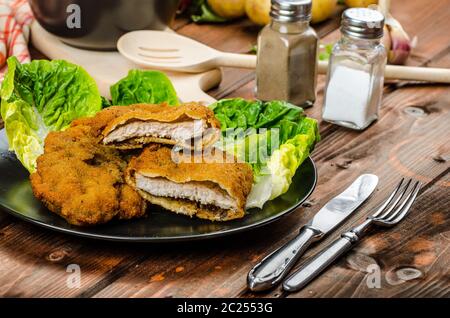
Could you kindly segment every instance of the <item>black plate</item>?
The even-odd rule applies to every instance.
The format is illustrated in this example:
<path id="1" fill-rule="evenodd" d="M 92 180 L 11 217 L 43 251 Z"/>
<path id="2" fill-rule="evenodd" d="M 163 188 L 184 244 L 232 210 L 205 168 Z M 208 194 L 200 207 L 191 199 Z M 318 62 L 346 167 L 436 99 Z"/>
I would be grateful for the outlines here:
<path id="1" fill-rule="evenodd" d="M 0 206 L 7 212 L 20 218 L 47 228 L 70 234 L 99 239 L 109 240 L 150 242 L 177 241 L 212 238 L 239 232 L 257 227 L 276 220 L 294 210 L 309 197 L 315 187 L 317 178 L 316 167 L 311 159 L 307 158 L 297 172 L 288 192 L 274 200 L 266 203 L 263 209 L 251 209 L 245 217 L 241 219 L 222 223 L 187 217 L 152 207 L 152 211 L 147 218 L 138 219 L 127 221 L 113 221 L 104 225 L 93 227 L 79 227 L 70 225 L 63 219 L 48 210 L 33 196 L 28 178 L 29 174 L 22 166 L 13 153 L 6 150 L 6 144 L 3 129 L 0 133 Z"/>

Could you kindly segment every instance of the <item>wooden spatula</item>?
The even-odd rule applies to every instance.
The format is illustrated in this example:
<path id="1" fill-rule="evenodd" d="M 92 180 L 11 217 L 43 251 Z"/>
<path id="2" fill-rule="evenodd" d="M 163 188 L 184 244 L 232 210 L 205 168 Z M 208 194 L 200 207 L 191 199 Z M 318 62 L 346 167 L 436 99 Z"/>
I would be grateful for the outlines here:
<path id="1" fill-rule="evenodd" d="M 125 57 L 140 66 L 146 68 L 194 73 L 202 72 L 224 66 L 230 67 L 247 68 L 251 69 L 256 67 L 256 56 L 247 54 L 238 54 L 221 52 L 189 38 L 178 34 L 161 31 L 143 30 L 126 33 L 120 38 L 117 44 L 118 51 Z M 417 67 L 387 65 L 385 71 L 385 79 L 391 79 L 450 83 L 450 69 L 439 68 Z M 328 65 L 326 61 L 319 61 L 319 73 L 324 75 L 327 71 Z"/>
<path id="2" fill-rule="evenodd" d="M 256 62 L 254 55 L 237 54 L 221 52 L 189 38 L 178 34 L 160 31 L 143 30 L 126 33 L 118 40 L 117 47 L 120 53 L 125 57 L 137 64 L 143 67 L 195 73 L 202 72 L 222 66 L 226 66 L 242 68 L 255 68 Z"/>

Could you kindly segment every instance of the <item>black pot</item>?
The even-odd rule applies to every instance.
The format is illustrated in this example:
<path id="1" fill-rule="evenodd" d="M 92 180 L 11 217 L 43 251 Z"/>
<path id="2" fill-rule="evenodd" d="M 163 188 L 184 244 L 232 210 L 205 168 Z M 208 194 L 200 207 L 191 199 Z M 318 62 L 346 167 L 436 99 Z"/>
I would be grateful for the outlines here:
<path id="1" fill-rule="evenodd" d="M 47 31 L 59 37 L 65 42 L 76 47 L 100 50 L 111 50 L 116 49 L 116 43 L 120 36 L 129 31 L 147 29 L 162 30 L 171 24 L 179 4 L 180 0 L 29 0 L 30 5 L 36 19 Z"/>

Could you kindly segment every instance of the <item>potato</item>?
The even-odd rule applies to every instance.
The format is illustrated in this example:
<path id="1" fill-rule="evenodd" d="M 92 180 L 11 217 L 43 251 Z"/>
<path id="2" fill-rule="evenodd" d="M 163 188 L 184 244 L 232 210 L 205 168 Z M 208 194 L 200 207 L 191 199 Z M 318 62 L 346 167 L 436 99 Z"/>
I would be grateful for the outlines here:
<path id="1" fill-rule="evenodd" d="M 270 21 L 270 14 L 271 0 L 247 0 L 245 6 L 246 13 L 250 20 L 257 24 L 262 25 L 268 24 Z M 337 0 L 312 0 L 312 18 L 311 23 L 317 23 L 327 19 L 334 13 L 337 4 Z"/>
<path id="2" fill-rule="evenodd" d="M 256 24 L 261 25 L 267 25 L 270 21 L 270 16 L 269 16 L 271 5 L 271 0 L 246 0 L 245 5 L 245 11 L 250 20 Z"/>
<path id="3" fill-rule="evenodd" d="M 336 0 L 312 0 L 312 16 L 311 23 L 316 23 L 321 22 L 327 19 L 332 16 L 336 8 L 337 2 Z"/>
<path id="4" fill-rule="evenodd" d="M 232 19 L 239 18 L 245 15 L 245 4 L 246 0 L 207 0 L 208 4 L 215 13 L 220 16 L 227 19 Z"/>

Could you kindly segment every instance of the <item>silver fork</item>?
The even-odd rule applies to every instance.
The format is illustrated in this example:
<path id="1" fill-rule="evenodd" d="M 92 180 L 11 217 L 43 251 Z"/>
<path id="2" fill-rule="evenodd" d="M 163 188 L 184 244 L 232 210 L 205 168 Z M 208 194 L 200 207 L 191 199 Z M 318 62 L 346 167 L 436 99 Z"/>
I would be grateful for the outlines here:
<path id="1" fill-rule="evenodd" d="M 374 214 L 368 217 L 364 222 L 341 235 L 341 237 L 332 243 L 310 261 L 286 279 L 283 284 L 283 289 L 290 292 L 297 291 L 301 289 L 305 286 L 339 257 L 351 249 L 362 237 L 369 226 L 373 224 L 385 227 L 391 227 L 399 223 L 408 213 L 420 189 L 421 185 L 418 181 L 414 182 L 410 178 L 404 186 L 404 179 L 403 178 L 395 189 Z"/>

